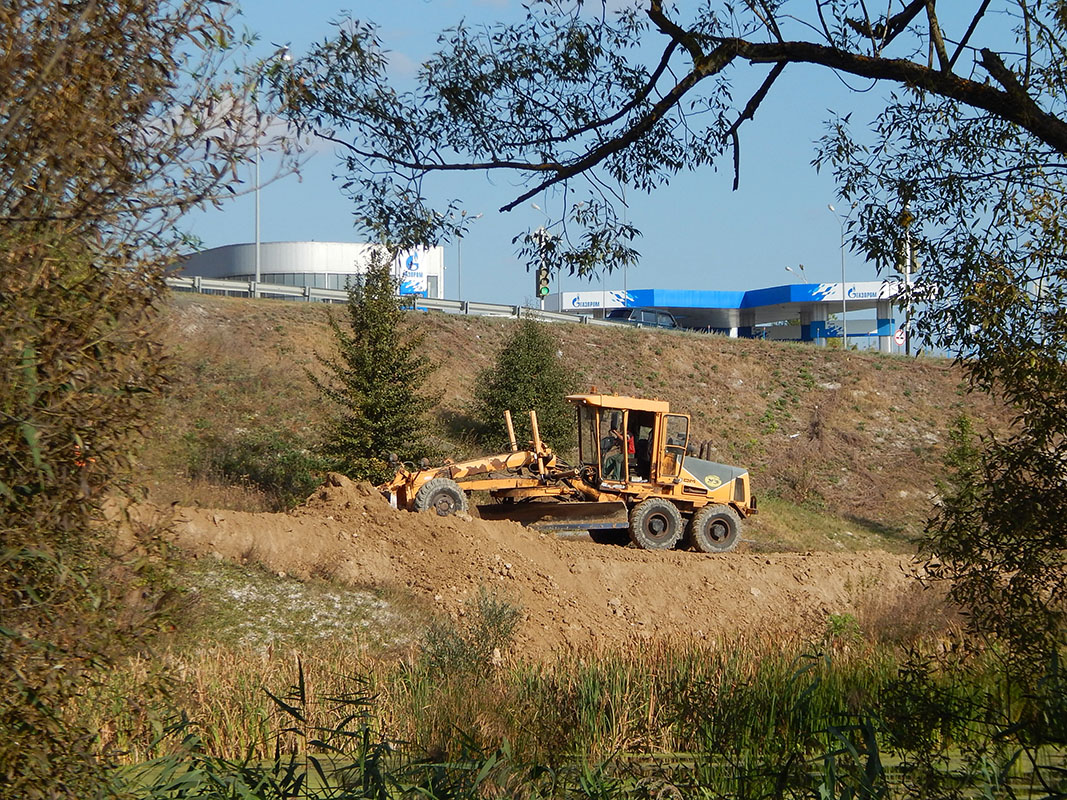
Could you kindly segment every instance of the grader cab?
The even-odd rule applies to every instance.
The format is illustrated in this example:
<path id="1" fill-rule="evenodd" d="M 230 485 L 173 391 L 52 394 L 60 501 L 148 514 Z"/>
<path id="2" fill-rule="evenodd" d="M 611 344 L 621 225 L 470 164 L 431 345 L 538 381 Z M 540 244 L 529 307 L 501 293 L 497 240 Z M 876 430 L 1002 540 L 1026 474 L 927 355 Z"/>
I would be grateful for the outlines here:
<path id="1" fill-rule="evenodd" d="M 481 517 L 489 519 L 511 519 L 543 530 L 628 528 L 632 543 L 644 549 L 670 549 L 685 538 L 686 544 L 705 553 L 732 551 L 740 537 L 742 520 L 757 512 L 747 470 L 687 455 L 690 426 L 688 415 L 671 412 L 666 401 L 600 394 L 586 394 L 566 397 L 577 408 L 578 464 L 566 465 L 539 438 L 535 413 L 531 413 L 533 440 L 529 449 L 519 450 L 508 414 L 512 452 L 415 471 L 400 467 L 394 479 L 380 488 L 395 506 L 412 510 L 432 510 L 443 515 L 467 510 L 469 492 L 485 490 L 494 502 L 477 507 Z"/>

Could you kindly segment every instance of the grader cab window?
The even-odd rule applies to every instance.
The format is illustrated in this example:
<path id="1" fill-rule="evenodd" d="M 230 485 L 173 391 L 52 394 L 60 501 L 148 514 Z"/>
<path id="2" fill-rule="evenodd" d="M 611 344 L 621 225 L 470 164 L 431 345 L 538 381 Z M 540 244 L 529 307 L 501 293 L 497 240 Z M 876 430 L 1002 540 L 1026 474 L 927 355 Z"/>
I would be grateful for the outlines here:
<path id="1" fill-rule="evenodd" d="M 676 477 L 680 472 L 687 445 L 688 436 L 689 420 L 688 416 L 669 414 L 664 416 L 664 447 L 660 475 L 661 479 L 666 478 Z"/>
<path id="2" fill-rule="evenodd" d="M 599 471 L 600 457 L 598 445 L 599 433 L 598 415 L 595 409 L 583 405 L 578 407 L 579 456 L 582 465 L 596 467 Z"/>
<path id="3" fill-rule="evenodd" d="M 627 474 L 627 449 L 625 445 L 625 413 L 617 409 L 602 409 L 600 416 L 601 478 L 607 481 L 624 481 Z"/>

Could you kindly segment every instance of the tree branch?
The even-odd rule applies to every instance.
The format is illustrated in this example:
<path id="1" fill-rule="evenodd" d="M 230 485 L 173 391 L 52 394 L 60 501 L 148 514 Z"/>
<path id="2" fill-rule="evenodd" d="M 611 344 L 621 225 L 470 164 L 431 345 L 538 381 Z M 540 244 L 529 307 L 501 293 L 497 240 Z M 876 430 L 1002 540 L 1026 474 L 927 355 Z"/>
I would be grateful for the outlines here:
<path id="1" fill-rule="evenodd" d="M 1059 153 L 1067 154 L 1067 123 L 1040 108 L 1018 83 L 996 54 L 984 49 L 982 63 L 990 73 L 1007 91 L 1002 91 L 990 85 L 966 79 L 903 59 L 874 58 L 807 42 L 753 43 L 738 39 L 732 41 L 738 55 L 753 63 L 784 62 L 816 64 L 858 76 L 879 80 L 887 80 L 914 87 L 988 111 L 1023 128 Z"/>
<path id="2" fill-rule="evenodd" d="M 967 30 L 950 59 L 949 64 L 950 69 L 953 69 L 958 59 L 974 32 L 979 22 L 984 15 L 990 3 L 990 0 L 984 0 L 975 14 Z"/>
<path id="3" fill-rule="evenodd" d="M 687 49 L 694 63 L 704 59 L 704 53 L 691 34 L 686 31 L 671 20 L 664 14 L 661 0 L 651 0 L 647 15 L 656 25 L 660 31 Z"/>
<path id="4" fill-rule="evenodd" d="M 731 137 L 734 150 L 734 169 L 735 173 L 732 189 L 736 191 L 739 185 L 739 143 L 737 133 L 740 126 L 744 121 L 753 119 L 756 111 L 768 93 L 773 84 L 786 68 L 786 62 L 779 62 L 774 65 L 770 73 L 759 88 L 749 100 L 743 112 L 731 126 L 727 132 Z"/>
<path id="5" fill-rule="evenodd" d="M 926 0 L 914 0 L 901 11 L 892 17 L 887 19 L 885 23 L 871 27 L 868 23 L 846 18 L 847 24 L 857 32 L 873 40 L 880 39 L 882 47 L 892 42 L 914 19 L 925 7 Z"/>
<path id="6" fill-rule="evenodd" d="M 950 72 L 951 66 L 938 20 L 935 7 L 935 0 L 926 0 L 926 7 L 930 39 L 937 54 L 940 67 L 942 72 Z"/>
<path id="7" fill-rule="evenodd" d="M 595 166 L 612 155 L 623 150 L 644 135 L 672 109 L 680 104 L 683 97 L 703 79 L 721 71 L 739 54 L 732 40 L 718 46 L 709 55 L 702 57 L 691 72 L 680 81 L 642 118 L 618 136 L 605 142 L 589 151 L 585 156 L 562 167 L 557 174 L 535 186 L 513 201 L 501 207 L 500 211 L 509 211 L 547 188 L 577 175 Z"/>

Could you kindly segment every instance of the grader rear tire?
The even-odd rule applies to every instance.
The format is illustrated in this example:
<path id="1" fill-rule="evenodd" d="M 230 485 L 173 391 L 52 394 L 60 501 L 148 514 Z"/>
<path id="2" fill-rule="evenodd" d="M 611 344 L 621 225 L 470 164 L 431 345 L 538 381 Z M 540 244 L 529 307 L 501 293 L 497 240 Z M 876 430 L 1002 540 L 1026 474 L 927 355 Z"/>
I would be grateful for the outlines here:
<path id="1" fill-rule="evenodd" d="M 741 527 L 741 520 L 738 514 L 732 507 L 724 505 L 709 505 L 697 511 L 693 516 L 689 526 L 688 537 L 690 544 L 702 553 L 724 553 L 733 550 L 740 539 Z"/>
<path id="2" fill-rule="evenodd" d="M 467 512 L 468 504 L 466 495 L 456 482 L 448 478 L 436 478 L 429 481 L 417 491 L 413 506 L 416 511 L 435 511 L 438 516 L 449 516 L 459 512 Z"/>
<path id="3" fill-rule="evenodd" d="M 674 548 L 682 536 L 683 521 L 680 513 L 674 504 L 664 499 L 654 497 L 646 500 L 636 506 L 630 514 L 630 539 L 638 548 L 649 550 L 662 550 Z"/>

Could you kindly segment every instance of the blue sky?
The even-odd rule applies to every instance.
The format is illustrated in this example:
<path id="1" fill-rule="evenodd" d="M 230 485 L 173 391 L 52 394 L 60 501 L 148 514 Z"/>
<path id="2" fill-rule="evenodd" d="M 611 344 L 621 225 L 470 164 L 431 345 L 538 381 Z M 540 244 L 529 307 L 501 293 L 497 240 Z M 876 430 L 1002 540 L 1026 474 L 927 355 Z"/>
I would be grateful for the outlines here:
<path id="1" fill-rule="evenodd" d="M 830 108 L 844 110 L 876 103 L 880 90 L 854 95 L 828 70 L 800 66 L 788 68 L 754 118 L 741 129 L 741 188 L 731 192 L 732 162 L 727 157 L 716 172 L 709 169 L 681 174 L 651 195 L 628 193 L 629 219 L 644 233 L 635 245 L 642 255 L 638 266 L 589 282 L 564 275 L 555 289 L 638 288 L 737 290 L 795 282 L 784 267 L 802 264 L 810 282 L 840 280 L 840 224 L 826 206 L 832 202 L 845 215 L 831 176 L 816 173 L 810 162 Z M 534 279 L 518 261 L 511 238 L 544 219 L 530 204 L 503 215 L 496 210 L 519 193 L 507 177 L 477 175 L 451 186 L 470 214 L 483 214 L 463 241 L 461 255 L 455 244 L 446 247 L 445 297 L 455 298 L 461 271 L 463 299 L 514 304 L 532 302 Z M 261 190 L 261 240 L 356 241 L 351 206 L 332 179 L 338 161 L 331 148 L 319 148 L 298 176 L 281 178 Z M 348 10 L 378 24 L 396 70 L 409 74 L 417 63 L 432 52 L 438 31 L 464 18 L 470 23 L 506 19 L 522 12 L 516 0 L 364 0 Z M 272 44 L 288 44 L 296 58 L 311 43 L 331 34 L 330 22 L 346 8 L 330 0 L 245 0 L 239 24 L 259 33 L 265 54 Z M 186 227 L 208 247 L 254 240 L 254 203 L 250 194 L 189 219 Z M 874 268 L 851 252 L 845 257 L 848 281 L 876 280 Z M 561 198 L 550 195 L 536 202 L 555 214 Z M 273 172 L 270 154 L 264 156 L 263 177 Z"/>

